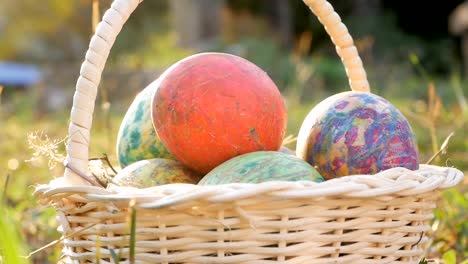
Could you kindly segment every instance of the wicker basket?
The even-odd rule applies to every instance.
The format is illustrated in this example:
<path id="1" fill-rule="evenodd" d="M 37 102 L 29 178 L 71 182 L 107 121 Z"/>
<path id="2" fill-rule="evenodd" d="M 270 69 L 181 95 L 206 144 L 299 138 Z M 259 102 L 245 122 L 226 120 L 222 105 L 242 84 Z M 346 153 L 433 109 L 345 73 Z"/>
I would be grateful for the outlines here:
<path id="1" fill-rule="evenodd" d="M 63 238 L 63 251 L 66 263 L 115 263 L 112 254 L 120 255 L 122 263 L 244 263 L 256 264 L 279 263 L 417 263 L 424 253 L 429 225 L 439 190 L 454 186 L 462 180 L 463 174 L 456 169 L 422 165 L 417 172 L 398 167 L 372 175 L 354 175 L 331 180 L 322 183 L 306 182 L 270 182 L 258 184 L 233 184 L 217 186 L 203 186 L 176 184 L 144 189 L 116 187 L 107 189 L 94 186 L 84 179 L 88 173 L 88 152 L 93 109 L 100 77 L 112 45 L 125 22 L 142 0 L 115 0 L 110 9 L 106 12 L 93 37 L 78 79 L 71 112 L 65 174 L 47 185 L 38 186 L 35 193 L 41 203 L 55 205 Z M 340 18 L 326 0 L 304 0 L 325 27 L 331 37 L 344 64 L 353 90 L 368 91 L 369 87 L 362 64 L 352 39 Z M 130 215 L 136 216 L 135 245 L 131 247 Z"/>

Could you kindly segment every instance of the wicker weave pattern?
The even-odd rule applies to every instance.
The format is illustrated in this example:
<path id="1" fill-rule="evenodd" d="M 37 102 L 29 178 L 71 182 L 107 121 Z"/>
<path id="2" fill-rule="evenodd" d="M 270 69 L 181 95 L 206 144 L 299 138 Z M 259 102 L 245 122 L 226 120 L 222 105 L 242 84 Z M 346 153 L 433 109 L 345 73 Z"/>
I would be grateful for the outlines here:
<path id="1" fill-rule="evenodd" d="M 110 248 L 126 257 L 129 253 L 129 207 L 132 202 L 137 209 L 136 250 L 136 263 L 368 263 L 416 263 L 423 253 L 427 237 L 423 234 L 430 229 L 429 224 L 439 189 L 451 187 L 464 177 L 457 169 L 424 166 L 418 171 L 411 171 L 401 168 L 391 169 L 375 175 L 358 175 L 331 180 L 320 184 L 309 182 L 270 182 L 259 184 L 234 184 L 219 186 L 202 186 L 180 184 L 161 186 L 147 189 L 119 188 L 105 190 L 101 188 L 84 186 L 55 188 L 46 185 L 37 187 L 36 195 L 44 202 L 53 202 L 61 212 L 59 217 L 64 235 L 75 234 L 64 241 L 64 253 L 77 263 L 95 262 L 98 249 L 102 263 L 111 263 Z M 95 223 L 95 225 L 81 232 L 76 232 Z"/>

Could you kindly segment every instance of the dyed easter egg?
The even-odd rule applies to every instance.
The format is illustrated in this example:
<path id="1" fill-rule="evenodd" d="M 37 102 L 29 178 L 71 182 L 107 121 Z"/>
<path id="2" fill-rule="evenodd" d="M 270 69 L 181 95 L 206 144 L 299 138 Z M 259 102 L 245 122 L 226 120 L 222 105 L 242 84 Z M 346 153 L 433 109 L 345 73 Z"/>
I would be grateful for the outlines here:
<path id="1" fill-rule="evenodd" d="M 145 188 L 167 184 L 176 183 L 183 183 L 196 184 L 201 177 L 200 175 L 187 168 L 180 163 L 174 160 L 155 158 L 156 159 L 141 160 L 131 164 L 120 171 L 113 179 L 113 184 L 120 186 L 134 187 L 141 188 Z"/>
<path id="2" fill-rule="evenodd" d="M 211 171 L 200 180 L 199 185 L 212 185 L 234 183 L 259 183 L 269 181 L 309 181 L 322 182 L 323 178 L 312 166 L 303 160 L 295 156 L 275 151 L 259 151 L 238 156 L 223 163 Z"/>
<path id="3" fill-rule="evenodd" d="M 159 86 L 159 80 L 156 80 L 138 94 L 133 101 L 126 113 L 120 126 L 117 138 L 117 157 L 122 168 L 123 168 L 134 162 L 141 160 L 155 158 L 160 158 L 175 159 L 161 142 L 157 135 L 152 123 L 151 112 L 151 100 L 152 96 Z"/>
<path id="4" fill-rule="evenodd" d="M 242 58 L 232 55 L 220 53 L 202 53 L 183 59 L 175 64 L 163 74 L 160 87 L 155 93 L 153 101 L 153 122 L 157 132 L 164 144 L 179 161 L 191 168 L 202 173 L 206 173 L 225 161 L 239 155 L 251 152 L 264 150 L 275 151 L 280 148 L 286 129 L 286 110 L 284 101 L 277 87 L 265 72 L 252 63 Z"/>
<path id="5" fill-rule="evenodd" d="M 413 132 L 408 121 L 398 109 L 389 102 L 383 98 L 371 93 L 351 92 L 345 92 L 330 97 L 320 103 L 308 114 L 301 127 L 298 137 L 296 151 L 297 156 L 309 162 L 327 179 L 348 175 L 363 174 L 374 174 L 380 171 L 395 167 L 404 167 L 415 171 L 419 167 L 417 143 Z"/>

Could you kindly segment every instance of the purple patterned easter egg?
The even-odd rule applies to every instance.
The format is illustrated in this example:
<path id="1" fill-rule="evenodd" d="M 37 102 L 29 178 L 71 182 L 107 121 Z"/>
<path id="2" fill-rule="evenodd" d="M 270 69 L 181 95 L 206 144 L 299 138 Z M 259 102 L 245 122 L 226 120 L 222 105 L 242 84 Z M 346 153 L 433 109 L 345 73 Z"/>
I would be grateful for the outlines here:
<path id="1" fill-rule="evenodd" d="M 353 92 L 344 92 L 330 97 L 321 102 L 308 114 L 301 127 L 298 137 L 296 149 L 296 155 L 310 163 L 327 179 L 348 175 L 365 174 L 374 174 L 380 171 L 395 167 L 404 167 L 411 170 L 419 169 L 418 152 L 416 139 L 408 121 L 396 107 L 383 98 L 371 93 Z"/>

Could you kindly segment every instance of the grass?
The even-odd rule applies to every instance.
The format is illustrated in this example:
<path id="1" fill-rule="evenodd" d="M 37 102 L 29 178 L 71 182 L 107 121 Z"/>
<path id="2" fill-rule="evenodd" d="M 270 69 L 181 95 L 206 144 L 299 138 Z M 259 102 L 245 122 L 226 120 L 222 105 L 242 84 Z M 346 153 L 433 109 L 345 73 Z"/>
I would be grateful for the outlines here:
<path id="1" fill-rule="evenodd" d="M 0 248 L 0 263 L 17 264 L 25 263 L 25 259 L 19 256 L 24 256 L 24 243 L 21 239 L 21 237 L 16 228 L 16 226 L 12 221 L 9 215 L 8 211 L 4 206 L 0 205 L 0 213 L 3 215 L 0 218 L 0 240 L 2 246 Z"/>
<path id="2" fill-rule="evenodd" d="M 64 167 L 59 163 L 65 151 L 63 144 L 68 124 L 68 109 L 38 116 L 29 105 L 35 105 L 34 98 L 26 94 L 17 94 L 1 101 L 0 110 L 0 143 L 0 183 L 1 189 L 0 216 L 0 255 L 4 264 L 56 262 L 60 256 L 61 243 L 56 243 L 35 254 L 29 259 L 20 257 L 59 239 L 60 235 L 56 230 L 55 211 L 50 208 L 40 207 L 32 194 L 35 185 L 48 182 L 54 177 L 60 177 Z M 454 75 L 451 79 L 428 81 L 416 76 L 401 80 L 391 79 L 381 83 L 382 90 L 388 92 L 381 94 L 397 106 L 408 118 L 417 136 L 421 162 L 429 160 L 440 148 L 445 139 L 453 132 L 453 136 L 440 154 L 433 162 L 438 165 L 454 166 L 464 171 L 468 171 L 468 140 L 465 134 L 468 117 L 465 97 L 462 87 L 466 86 L 458 76 Z M 468 218 L 468 189 L 466 179 L 464 184 L 444 192 L 435 213 L 432 236 L 432 245 L 427 253 L 427 258 L 444 258 L 448 264 L 454 263 L 453 258 L 460 260 L 467 256 Z M 113 143 L 116 139 L 117 130 L 124 112 L 131 98 L 124 98 L 111 105 L 98 101 L 92 133 L 92 145 L 90 157 L 101 157 L 106 154 L 112 164 L 117 164 Z M 304 90 L 310 89 L 308 78 L 315 78 L 313 71 L 306 71 L 305 79 L 298 78 L 292 83 L 291 94 L 284 92 L 288 106 L 288 134 L 296 135 L 304 117 L 317 102 L 324 99 L 329 93 L 322 87 L 317 88 L 317 94 L 305 96 L 313 99 L 301 101 L 302 95 L 307 94 Z M 29 149 L 27 134 L 44 131 L 49 138 L 43 138 L 35 143 L 53 150 L 52 159 L 44 159 L 42 154 Z M 416 82 L 418 89 L 417 95 L 401 96 L 399 92 L 405 87 L 413 87 Z M 135 211 L 133 207 L 129 229 L 135 230 Z M 111 251 L 115 260 L 119 259 L 118 252 Z M 303 67 L 314 67 L 306 62 Z M 55 160 L 56 164 L 49 164 L 50 160 Z M 131 250 L 130 255 L 134 257 L 135 252 Z M 135 245 L 135 236 L 131 240 Z"/>
<path id="3" fill-rule="evenodd" d="M 130 229 L 130 247 L 129 260 L 130 264 L 134 264 L 135 262 L 135 255 L 136 235 L 136 209 L 134 206 L 134 202 L 132 201 L 130 205 L 131 210 Z"/>

